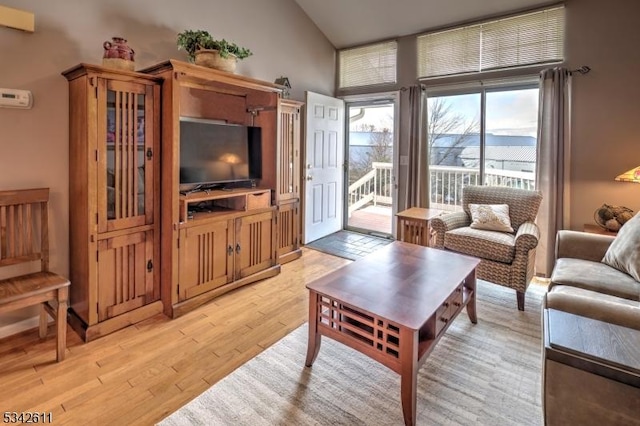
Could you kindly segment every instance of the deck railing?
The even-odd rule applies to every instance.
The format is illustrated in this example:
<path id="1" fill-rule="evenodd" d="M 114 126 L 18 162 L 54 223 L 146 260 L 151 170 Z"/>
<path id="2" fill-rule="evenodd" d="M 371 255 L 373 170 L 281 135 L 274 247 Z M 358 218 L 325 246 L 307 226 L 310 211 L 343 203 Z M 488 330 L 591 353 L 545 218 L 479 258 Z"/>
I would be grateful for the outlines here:
<path id="1" fill-rule="evenodd" d="M 354 211 L 372 202 L 375 205 L 380 204 L 391 205 L 392 201 L 393 179 L 393 165 L 390 163 L 373 162 L 371 170 L 355 182 L 349 186 L 348 197 L 349 206 L 348 211 L 349 215 Z"/>
<path id="2" fill-rule="evenodd" d="M 443 166 L 430 166 L 431 207 L 447 210 L 459 210 L 461 205 L 462 187 L 469 185 L 476 185 L 480 182 L 479 170 L 461 167 Z M 370 203 L 387 205 L 391 205 L 392 199 L 393 181 L 392 164 L 374 162 L 369 172 L 349 186 L 349 214 Z M 533 172 L 521 172 L 497 169 L 485 170 L 485 185 L 514 187 L 531 190 L 535 188 L 535 177 Z"/>

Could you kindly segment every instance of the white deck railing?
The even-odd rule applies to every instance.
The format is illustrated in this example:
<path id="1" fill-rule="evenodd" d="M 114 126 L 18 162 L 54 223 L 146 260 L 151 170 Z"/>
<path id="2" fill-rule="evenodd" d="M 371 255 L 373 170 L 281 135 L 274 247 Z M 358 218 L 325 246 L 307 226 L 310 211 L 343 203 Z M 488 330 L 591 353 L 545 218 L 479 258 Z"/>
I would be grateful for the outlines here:
<path id="1" fill-rule="evenodd" d="M 449 210 L 455 210 L 460 208 L 461 204 L 462 188 L 468 185 L 477 185 L 479 181 L 479 170 L 461 167 L 443 166 L 430 166 L 431 202 L 431 207 Z M 393 181 L 392 164 L 374 162 L 371 170 L 357 181 L 349 186 L 349 205 L 348 210 L 350 214 L 369 203 L 391 205 L 392 199 Z M 495 169 L 485 170 L 485 185 L 514 187 L 531 190 L 535 188 L 535 178 L 534 173 Z"/>
<path id="2" fill-rule="evenodd" d="M 365 175 L 349 186 L 348 197 L 349 206 L 348 211 L 349 215 L 356 210 L 371 202 L 375 205 L 380 204 L 391 205 L 392 201 L 393 179 L 393 165 L 390 163 L 373 162 L 371 170 Z"/>

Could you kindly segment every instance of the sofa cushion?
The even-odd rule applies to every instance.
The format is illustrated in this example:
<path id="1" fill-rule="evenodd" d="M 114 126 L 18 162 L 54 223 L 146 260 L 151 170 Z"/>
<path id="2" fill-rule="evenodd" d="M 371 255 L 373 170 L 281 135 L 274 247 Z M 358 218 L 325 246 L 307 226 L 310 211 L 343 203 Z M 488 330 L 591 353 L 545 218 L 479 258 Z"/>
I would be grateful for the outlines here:
<path id="1" fill-rule="evenodd" d="M 469 204 L 472 221 L 470 225 L 471 228 L 514 233 L 509 216 L 509 206 L 506 204 L 497 204 L 493 205 L 483 204 Z"/>
<path id="2" fill-rule="evenodd" d="M 567 285 L 636 301 L 640 300 L 640 283 L 636 281 L 630 276 L 622 272 L 603 263 L 579 259 L 567 258 L 561 258 L 557 260 L 550 280 L 551 282 L 550 288 L 556 285 Z"/>
<path id="3" fill-rule="evenodd" d="M 444 248 L 450 250 L 480 258 L 506 263 L 512 263 L 515 253 L 515 239 L 514 235 L 502 232 L 494 231 L 480 230 L 469 227 L 462 227 L 446 232 L 444 238 Z"/>
<path id="4" fill-rule="evenodd" d="M 640 281 L 640 215 L 637 214 L 623 225 L 616 237 L 607 250 L 602 260 L 606 264 L 616 269 L 632 276 L 636 281 Z"/>

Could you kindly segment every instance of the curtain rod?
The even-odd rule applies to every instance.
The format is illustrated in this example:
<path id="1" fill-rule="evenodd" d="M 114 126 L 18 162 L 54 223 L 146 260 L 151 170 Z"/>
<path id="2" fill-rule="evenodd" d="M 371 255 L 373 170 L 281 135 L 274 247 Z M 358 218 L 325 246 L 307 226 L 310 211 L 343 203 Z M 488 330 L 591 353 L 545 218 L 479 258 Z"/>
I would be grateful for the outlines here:
<path id="1" fill-rule="evenodd" d="M 579 67 L 579 68 L 568 71 L 572 74 L 577 73 L 584 75 L 590 72 L 591 70 L 592 69 L 588 66 L 582 65 L 584 66 Z"/>
<path id="2" fill-rule="evenodd" d="M 588 66 L 584 65 L 575 69 L 569 70 L 569 73 L 572 74 L 578 73 L 583 75 L 588 74 L 592 69 Z M 480 82 L 481 87 L 483 85 L 482 80 L 479 80 L 471 82 L 463 82 L 452 85 L 462 85 L 472 83 Z M 409 88 L 403 86 L 399 90 L 404 92 Z M 497 81 L 502 80 L 507 80 L 512 78 L 507 78 L 503 79 L 496 79 Z M 419 83 L 423 90 L 425 89 L 423 84 Z M 443 83 L 444 87 L 448 85 L 447 83 Z M 516 80 L 520 77 L 512 77 Z"/>

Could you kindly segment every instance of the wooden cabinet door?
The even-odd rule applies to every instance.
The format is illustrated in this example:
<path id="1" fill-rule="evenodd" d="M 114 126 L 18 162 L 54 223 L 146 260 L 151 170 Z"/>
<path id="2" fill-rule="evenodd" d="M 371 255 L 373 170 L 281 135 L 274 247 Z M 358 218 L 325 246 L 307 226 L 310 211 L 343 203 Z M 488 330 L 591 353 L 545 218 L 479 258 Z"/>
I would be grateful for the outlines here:
<path id="1" fill-rule="evenodd" d="M 236 254 L 235 265 L 235 278 L 239 279 L 263 270 L 275 265 L 275 210 L 262 213 L 246 216 L 236 219 L 236 243 L 235 250 Z"/>
<path id="2" fill-rule="evenodd" d="M 226 284 L 233 280 L 234 245 L 233 234 L 233 220 L 222 220 L 181 229 L 180 233 L 179 264 L 178 299 L 182 301 Z"/>
<path id="3" fill-rule="evenodd" d="M 156 85 L 105 79 L 99 78 L 97 88 L 97 149 L 95 157 L 97 164 L 97 213 L 98 233 L 106 232 L 146 225 L 154 224 L 154 163 L 159 160 L 156 150 L 158 132 L 154 113 Z"/>
<path id="4" fill-rule="evenodd" d="M 278 202 L 299 197 L 300 175 L 300 110 L 302 103 L 295 101 L 280 99 L 279 104 L 278 131 L 278 149 L 277 168 L 278 178 L 276 196 Z"/>
<path id="5" fill-rule="evenodd" d="M 98 296 L 97 301 L 98 321 L 103 321 L 160 299 L 160 294 L 158 269 L 155 264 L 154 251 L 154 232 L 150 230 L 98 240 Z"/>
<path id="6" fill-rule="evenodd" d="M 277 254 L 278 258 L 286 254 L 296 250 L 300 247 L 300 242 L 299 201 L 283 204 L 278 207 L 277 230 Z"/>

